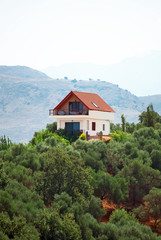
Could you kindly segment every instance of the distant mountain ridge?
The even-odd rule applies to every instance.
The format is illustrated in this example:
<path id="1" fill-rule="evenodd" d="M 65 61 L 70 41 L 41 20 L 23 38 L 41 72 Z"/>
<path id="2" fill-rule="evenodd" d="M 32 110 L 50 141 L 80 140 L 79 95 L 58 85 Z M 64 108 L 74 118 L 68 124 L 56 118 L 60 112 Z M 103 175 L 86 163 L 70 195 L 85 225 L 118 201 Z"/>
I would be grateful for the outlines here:
<path id="1" fill-rule="evenodd" d="M 1 65 L 0 68 L 0 75 L 1 79 L 4 75 L 5 79 L 7 76 L 11 78 L 17 77 L 16 78 L 33 79 L 49 79 L 51 78 L 46 75 L 46 74 L 34 69 L 24 66 L 9 66 Z"/>
<path id="2" fill-rule="evenodd" d="M 103 81 L 107 81 L 114 84 L 118 84 L 121 88 L 126 89 L 131 92 L 138 96 L 143 96 L 157 94 L 161 94 L 160 84 L 161 80 L 161 51 L 152 51 L 147 54 L 129 58 L 124 60 L 119 63 L 113 64 L 101 65 L 86 63 L 76 63 L 66 64 L 56 67 L 52 66 L 42 70 L 46 74 L 51 77 L 58 78 L 62 78 L 66 76 L 70 79 L 75 79 L 73 78 L 87 80 L 90 78 L 95 80 L 100 79 Z"/>
<path id="3" fill-rule="evenodd" d="M 10 137 L 12 141 L 21 142 L 29 141 L 32 137 L 35 131 L 45 128 L 46 124 L 50 122 L 48 114 L 48 110 L 55 107 L 71 90 L 98 93 L 116 112 L 116 118 L 115 122 L 120 122 L 120 115 L 124 114 L 128 122 L 137 122 L 139 114 L 146 109 L 146 106 L 148 102 L 148 98 L 139 98 L 126 90 L 119 88 L 119 86 L 105 81 L 95 80 L 88 80 L 64 79 L 52 79 L 46 75 L 36 70 L 27 67 L 21 66 L 10 67 L 6 66 L 0 66 L 0 136 L 4 135 L 4 134 Z M 161 105 L 158 103 L 155 110 L 160 109 Z M 155 96 L 150 96 L 150 101 L 155 99 Z"/>

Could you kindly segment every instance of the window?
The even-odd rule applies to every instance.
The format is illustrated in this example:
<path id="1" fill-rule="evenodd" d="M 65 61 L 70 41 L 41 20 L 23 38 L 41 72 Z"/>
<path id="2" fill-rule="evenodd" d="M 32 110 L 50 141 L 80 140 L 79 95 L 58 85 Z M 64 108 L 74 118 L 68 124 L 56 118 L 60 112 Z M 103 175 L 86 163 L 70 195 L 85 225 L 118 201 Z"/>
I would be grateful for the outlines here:
<path id="1" fill-rule="evenodd" d="M 69 102 L 69 108 L 70 114 L 75 113 L 83 113 L 83 104 L 80 102 Z"/>
<path id="2" fill-rule="evenodd" d="M 103 131 L 105 131 L 105 124 L 103 124 Z"/>
<path id="3" fill-rule="evenodd" d="M 96 103 L 92 102 L 93 105 L 97 108 L 99 108 Z"/>
<path id="4" fill-rule="evenodd" d="M 92 122 L 92 131 L 95 131 L 96 129 L 96 122 Z"/>
<path id="5" fill-rule="evenodd" d="M 89 130 L 89 120 L 87 120 L 87 130 Z"/>

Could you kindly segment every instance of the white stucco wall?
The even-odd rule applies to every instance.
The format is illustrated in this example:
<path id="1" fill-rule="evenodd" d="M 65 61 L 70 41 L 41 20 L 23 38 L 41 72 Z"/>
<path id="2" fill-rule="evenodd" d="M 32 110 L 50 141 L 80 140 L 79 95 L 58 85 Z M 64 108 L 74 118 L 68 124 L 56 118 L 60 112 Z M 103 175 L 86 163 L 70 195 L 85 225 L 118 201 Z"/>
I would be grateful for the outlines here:
<path id="1" fill-rule="evenodd" d="M 90 119 L 89 122 L 89 130 L 87 130 L 90 136 L 94 136 L 100 133 L 101 130 L 103 133 L 103 135 L 108 135 L 110 132 L 110 121 L 106 120 L 100 120 L 94 119 Z M 96 128 L 94 132 L 92 129 L 92 122 L 95 122 L 96 124 Z M 103 124 L 105 124 L 105 129 L 103 132 Z"/>
<path id="2" fill-rule="evenodd" d="M 96 111 L 89 110 L 89 115 L 62 115 L 64 116 L 58 115 L 50 116 L 50 118 L 58 119 L 57 120 L 57 129 L 61 129 L 60 128 L 64 129 L 65 127 L 65 123 L 68 122 L 80 122 L 80 130 L 83 130 L 84 133 L 89 132 L 87 133 L 91 136 L 94 136 L 101 132 L 102 130 L 103 134 L 104 135 L 108 135 L 110 132 L 110 121 L 113 121 L 114 119 L 114 115 L 115 113 L 108 112 Z M 96 124 L 96 129 L 94 132 L 92 129 L 92 122 L 95 122 Z M 87 119 L 89 122 L 89 129 L 87 129 Z M 105 124 L 105 131 L 103 131 L 103 124 Z"/>
<path id="3" fill-rule="evenodd" d="M 74 120 L 70 120 L 58 119 L 57 122 L 57 129 L 61 129 L 60 128 L 64 129 L 65 127 L 65 123 L 68 122 L 79 122 L 80 124 L 80 130 L 83 130 L 84 133 L 89 132 L 87 133 L 91 136 L 94 136 L 98 134 L 101 130 L 103 133 L 103 135 L 108 135 L 110 132 L 110 121 L 102 120 L 90 119 L 85 119 L 81 120 L 81 119 Z M 96 129 L 94 132 L 92 129 L 92 122 L 95 122 L 96 124 Z M 87 129 L 87 120 L 89 121 L 89 129 Z M 105 124 L 105 129 L 103 132 L 103 124 Z"/>
<path id="4" fill-rule="evenodd" d="M 115 113 L 113 112 L 107 112 L 99 111 L 89 110 L 89 116 L 88 114 L 89 118 L 99 119 L 113 121 L 114 119 Z"/>

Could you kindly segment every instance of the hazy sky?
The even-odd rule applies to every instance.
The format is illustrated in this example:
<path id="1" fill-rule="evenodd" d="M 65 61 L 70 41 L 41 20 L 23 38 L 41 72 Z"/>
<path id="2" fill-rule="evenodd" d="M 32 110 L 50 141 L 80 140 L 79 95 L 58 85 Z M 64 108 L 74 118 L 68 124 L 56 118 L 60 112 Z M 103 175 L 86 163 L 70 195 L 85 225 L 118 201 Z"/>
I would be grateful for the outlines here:
<path id="1" fill-rule="evenodd" d="M 46 68 L 48 66 L 56 66 L 67 63 L 81 62 L 90 63 L 101 64 L 105 65 L 111 63 L 116 63 L 126 58 L 146 53 L 152 50 L 161 50 L 161 0 L 0 0 L 0 65 L 24 65 L 38 69 Z"/>

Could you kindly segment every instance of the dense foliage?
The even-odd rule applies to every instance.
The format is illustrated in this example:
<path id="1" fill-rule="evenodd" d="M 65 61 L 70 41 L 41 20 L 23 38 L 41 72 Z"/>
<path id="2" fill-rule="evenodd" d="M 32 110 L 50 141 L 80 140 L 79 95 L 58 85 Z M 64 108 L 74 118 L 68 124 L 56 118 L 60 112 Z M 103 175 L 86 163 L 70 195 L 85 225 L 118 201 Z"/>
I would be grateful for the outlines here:
<path id="1" fill-rule="evenodd" d="M 112 139 L 108 144 L 102 141 L 91 141 L 87 142 L 83 136 L 74 142 L 68 140 L 56 132 L 56 124 L 48 124 L 46 130 L 37 131 L 29 144 L 15 144 L 5 137 L 1 137 L 0 142 L 0 240 L 6 240 L 10 239 L 21 240 L 59 240 L 136 240 L 140 239 L 159 240 L 161 238 L 152 232 L 151 228 L 140 223 L 139 220 L 143 222 L 151 220 L 156 231 L 161 227 L 161 126 L 157 125 L 145 127 L 144 124 L 139 123 L 135 125 L 127 123 L 125 129 L 125 118 L 122 116 L 123 123 L 121 127 L 118 125 L 112 125 Z M 108 222 L 104 223 L 100 220 L 106 213 L 102 206 L 102 200 L 111 203 L 115 203 L 116 209 L 111 215 Z"/>

